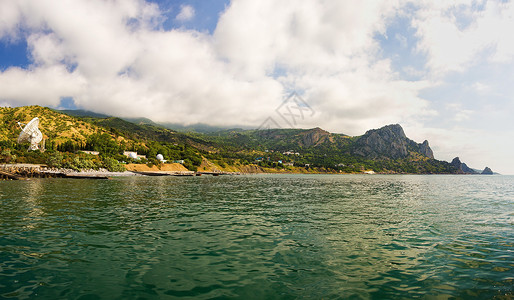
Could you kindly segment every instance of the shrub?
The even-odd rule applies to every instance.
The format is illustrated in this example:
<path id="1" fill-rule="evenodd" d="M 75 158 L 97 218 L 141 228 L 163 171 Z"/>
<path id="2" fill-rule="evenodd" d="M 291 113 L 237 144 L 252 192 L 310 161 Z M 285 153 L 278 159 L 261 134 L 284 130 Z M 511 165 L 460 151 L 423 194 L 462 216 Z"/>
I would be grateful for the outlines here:
<path id="1" fill-rule="evenodd" d="M 126 170 L 125 166 L 117 161 L 116 159 L 110 157 L 106 157 L 104 158 L 103 159 L 103 167 L 109 171 L 112 172 L 122 172 Z"/>
<path id="2" fill-rule="evenodd" d="M 48 166 L 57 168 L 61 168 L 63 165 L 63 156 L 62 154 L 58 152 L 55 152 L 47 158 L 46 163 Z"/>

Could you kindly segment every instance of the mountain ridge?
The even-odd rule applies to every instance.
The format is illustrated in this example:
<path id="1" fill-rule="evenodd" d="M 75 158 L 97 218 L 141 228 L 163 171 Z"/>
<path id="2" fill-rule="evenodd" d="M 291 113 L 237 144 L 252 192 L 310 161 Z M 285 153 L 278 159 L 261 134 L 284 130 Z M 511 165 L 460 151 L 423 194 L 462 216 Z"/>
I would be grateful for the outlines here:
<path id="1" fill-rule="evenodd" d="M 61 149 L 90 150 L 95 148 L 91 141 L 97 134 L 104 134 L 119 144 L 119 150 L 130 149 L 149 155 L 149 160 L 161 151 L 167 160 L 186 159 L 191 163 L 189 167 L 200 167 L 204 159 L 216 162 L 216 166 L 256 165 L 262 168 L 283 169 L 300 168 L 307 170 L 313 167 L 326 172 L 361 172 L 368 170 L 383 173 L 435 173 L 470 174 L 467 166 L 459 161 L 450 163 L 436 160 L 427 140 L 418 143 L 408 138 L 400 124 L 387 125 L 377 129 L 371 129 L 361 136 L 350 136 L 343 134 L 331 133 L 318 127 L 307 129 L 275 129 L 257 130 L 229 129 L 207 133 L 188 132 L 183 133 L 168 129 L 146 118 L 124 119 L 81 111 L 74 117 L 69 111 L 61 112 L 37 106 L 12 109 L 2 108 L 0 116 L 13 132 L 16 117 L 22 121 L 40 114 L 42 130 L 53 150 Z M 10 147 L 14 147 L 12 143 L 15 134 L 1 134 L 4 130 L 0 134 L 0 141 L 11 140 Z M 65 120 L 65 125 L 55 126 L 56 120 Z M 62 143 L 67 143 L 68 147 L 63 147 Z"/>

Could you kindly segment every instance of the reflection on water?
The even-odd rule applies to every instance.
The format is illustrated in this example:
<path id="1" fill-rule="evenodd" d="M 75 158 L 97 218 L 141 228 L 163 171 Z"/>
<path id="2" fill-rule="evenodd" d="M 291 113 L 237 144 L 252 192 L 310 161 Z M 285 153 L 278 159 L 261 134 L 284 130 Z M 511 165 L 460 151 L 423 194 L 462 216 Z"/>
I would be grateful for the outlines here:
<path id="1" fill-rule="evenodd" d="M 24 195 L 22 204 L 23 203 L 27 212 L 26 216 L 23 219 L 24 227 L 28 230 L 37 228 L 37 224 L 39 224 L 44 216 L 44 212 L 41 208 L 40 197 L 43 191 L 43 187 L 41 181 L 37 180 L 33 181 L 29 181 L 23 188 Z"/>
<path id="2" fill-rule="evenodd" d="M 514 246 L 513 214 L 514 178 L 507 176 L 405 176 L 259 175 L 232 177 L 197 177 L 121 178 L 105 181 L 53 179 L 0 183 L 0 221 L 2 233 L 0 237 L 0 298 L 31 298 L 37 296 L 45 298 L 202 298 L 411 298 L 415 297 L 470 298 L 512 297 Z"/>

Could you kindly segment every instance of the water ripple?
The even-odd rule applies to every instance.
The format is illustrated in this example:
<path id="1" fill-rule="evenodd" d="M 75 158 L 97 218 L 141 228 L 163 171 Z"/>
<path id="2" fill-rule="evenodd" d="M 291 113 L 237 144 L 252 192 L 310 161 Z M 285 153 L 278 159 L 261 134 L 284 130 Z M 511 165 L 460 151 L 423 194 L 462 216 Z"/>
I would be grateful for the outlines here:
<path id="1" fill-rule="evenodd" d="M 227 298 L 273 299 L 294 298 L 366 299 L 371 298 L 513 298 L 514 237 L 513 220 L 514 178 L 509 176 L 398 176 L 258 175 L 237 177 L 159 178 L 119 178 L 107 181 L 84 181 L 48 179 L 25 182 L 0 182 L 0 298 L 27 299 L 37 297 L 53 299 L 63 298 L 86 299 L 185 298 L 196 299 Z"/>

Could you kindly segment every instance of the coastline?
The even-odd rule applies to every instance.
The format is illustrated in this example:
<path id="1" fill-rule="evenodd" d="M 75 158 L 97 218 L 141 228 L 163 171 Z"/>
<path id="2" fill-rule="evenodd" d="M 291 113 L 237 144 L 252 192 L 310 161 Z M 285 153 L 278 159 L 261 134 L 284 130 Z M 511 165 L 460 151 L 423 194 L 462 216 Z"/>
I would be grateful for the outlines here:
<path id="1" fill-rule="evenodd" d="M 317 169 L 306 170 L 305 168 L 285 169 L 278 169 L 264 168 L 253 166 L 241 166 L 235 168 L 231 166 L 229 170 L 222 170 L 226 168 L 211 170 L 191 171 L 179 164 L 168 164 L 149 166 L 141 164 L 131 164 L 126 166 L 127 170 L 122 172 L 113 172 L 103 168 L 97 170 L 89 169 L 77 170 L 62 168 L 50 168 L 45 165 L 33 164 L 2 164 L 0 169 L 4 174 L 0 179 L 11 179 L 20 180 L 32 178 L 86 178 L 96 179 L 100 178 L 105 179 L 113 177 L 148 176 L 195 176 L 210 175 L 214 176 L 223 175 L 248 175 L 261 174 L 278 175 L 282 174 L 325 175 L 481 175 L 479 174 L 457 174 L 435 173 L 404 173 L 382 172 L 374 172 L 370 170 L 364 170 L 360 172 L 347 173 L 341 172 L 329 172 Z"/>

